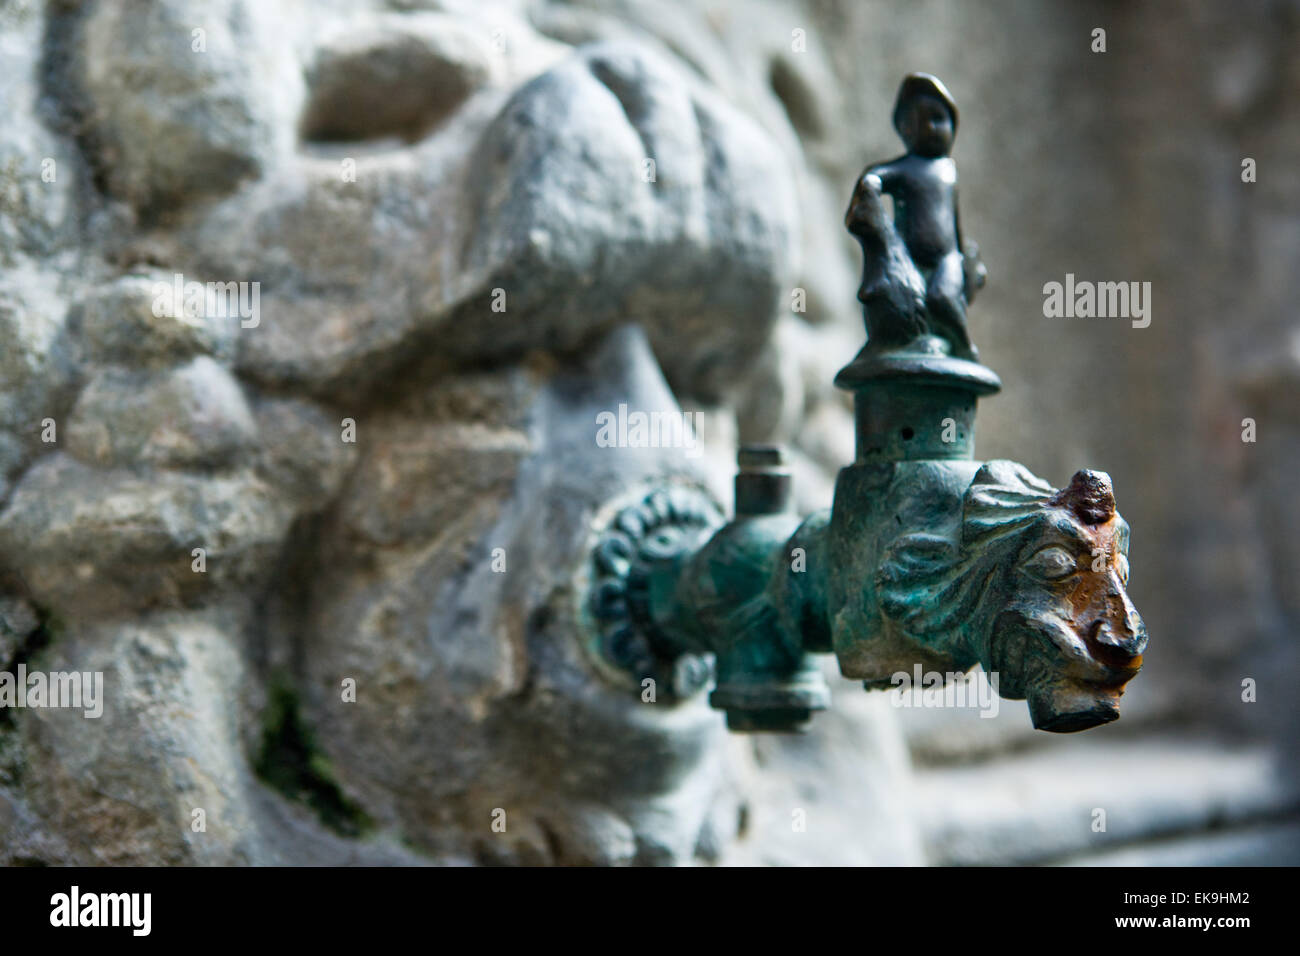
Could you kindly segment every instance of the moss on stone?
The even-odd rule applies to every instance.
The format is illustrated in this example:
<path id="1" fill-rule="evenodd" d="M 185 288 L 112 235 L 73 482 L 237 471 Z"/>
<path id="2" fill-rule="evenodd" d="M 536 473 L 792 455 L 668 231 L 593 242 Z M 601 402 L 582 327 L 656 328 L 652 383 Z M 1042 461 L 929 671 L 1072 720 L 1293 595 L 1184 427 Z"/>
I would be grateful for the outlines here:
<path id="1" fill-rule="evenodd" d="M 372 827 L 372 822 L 360 807 L 346 796 L 334 778 L 331 765 L 302 718 L 298 695 L 286 682 L 278 681 L 271 686 L 264 722 L 262 745 L 254 765 L 258 777 L 288 798 L 311 807 L 325 826 L 344 836 L 361 836 Z"/>

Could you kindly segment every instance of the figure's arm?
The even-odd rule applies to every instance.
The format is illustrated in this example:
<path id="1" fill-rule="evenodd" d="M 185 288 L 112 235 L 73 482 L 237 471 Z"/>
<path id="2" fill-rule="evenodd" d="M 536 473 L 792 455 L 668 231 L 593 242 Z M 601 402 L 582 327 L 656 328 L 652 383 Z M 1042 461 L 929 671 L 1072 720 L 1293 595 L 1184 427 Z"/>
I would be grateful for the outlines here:
<path id="1" fill-rule="evenodd" d="M 867 167 L 857 181 L 845 219 L 846 226 L 853 234 L 880 218 L 878 210 L 882 208 L 880 199 L 881 195 L 890 194 L 894 185 L 897 181 L 897 171 L 894 162 L 888 162 Z"/>
<path id="2" fill-rule="evenodd" d="M 958 195 L 957 186 L 953 185 L 952 196 L 955 235 L 956 237 L 956 245 L 958 250 L 965 251 L 965 246 L 962 233 L 960 219 L 960 206 L 958 200 Z"/>
<path id="3" fill-rule="evenodd" d="M 987 275 L 987 270 L 980 257 L 978 245 L 974 242 L 966 242 L 963 237 L 961 228 L 959 206 L 956 186 L 953 187 L 954 223 L 957 246 L 963 256 L 964 292 L 967 303 L 972 301 L 977 291 L 984 287 Z"/>
<path id="4" fill-rule="evenodd" d="M 896 184 L 899 177 L 899 173 L 896 160 L 869 166 L 860 178 L 874 177 L 879 184 L 880 190 L 885 193 L 890 193 Z"/>

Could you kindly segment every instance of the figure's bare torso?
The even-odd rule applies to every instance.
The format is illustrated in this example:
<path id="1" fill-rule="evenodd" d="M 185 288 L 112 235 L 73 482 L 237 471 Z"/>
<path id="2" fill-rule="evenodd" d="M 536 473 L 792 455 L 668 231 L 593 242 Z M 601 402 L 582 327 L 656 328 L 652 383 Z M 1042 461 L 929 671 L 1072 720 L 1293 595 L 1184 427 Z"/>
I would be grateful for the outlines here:
<path id="1" fill-rule="evenodd" d="M 944 256 L 959 249 L 956 209 L 957 176 L 955 162 L 949 157 L 928 158 L 909 154 L 869 170 L 881 179 L 883 192 L 893 197 L 895 205 L 895 227 L 916 264 L 925 269 L 933 268 Z"/>

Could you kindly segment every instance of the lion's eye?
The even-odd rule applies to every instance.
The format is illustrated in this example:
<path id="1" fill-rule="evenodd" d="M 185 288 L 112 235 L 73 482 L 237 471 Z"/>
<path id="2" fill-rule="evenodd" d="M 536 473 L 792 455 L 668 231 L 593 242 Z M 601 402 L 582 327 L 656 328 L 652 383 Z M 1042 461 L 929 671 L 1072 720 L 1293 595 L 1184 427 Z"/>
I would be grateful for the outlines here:
<path id="1" fill-rule="evenodd" d="M 1113 565 L 1123 584 L 1127 586 L 1129 578 L 1129 562 L 1125 555 L 1117 553 L 1114 558 Z"/>
<path id="2" fill-rule="evenodd" d="M 1073 556 L 1063 548 L 1056 546 L 1049 546 L 1040 550 L 1024 564 L 1025 570 L 1037 577 L 1047 580 L 1057 580 L 1074 573 L 1077 569 L 1076 562 Z"/>

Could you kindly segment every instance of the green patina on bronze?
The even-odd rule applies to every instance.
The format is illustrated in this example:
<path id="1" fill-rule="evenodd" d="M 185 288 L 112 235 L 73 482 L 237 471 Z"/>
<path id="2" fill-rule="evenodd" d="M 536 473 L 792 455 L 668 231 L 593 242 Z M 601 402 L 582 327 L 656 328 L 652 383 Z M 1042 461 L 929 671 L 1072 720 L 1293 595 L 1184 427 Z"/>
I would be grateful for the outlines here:
<path id="1" fill-rule="evenodd" d="M 1108 475 L 1083 469 L 1059 492 L 1015 462 L 973 460 L 976 400 L 1000 390 L 1000 379 L 979 361 L 966 329 L 966 309 L 986 276 L 975 245 L 962 241 L 956 211 L 956 174 L 949 153 L 957 112 L 941 82 L 915 73 L 902 84 L 894 116 L 909 153 L 865 170 L 854 191 L 845 222 L 864 250 L 861 290 L 868 342 L 835 381 L 855 397 L 856 460 L 839 472 L 832 508 L 801 520 L 790 510 L 790 480 L 778 448 L 749 446 L 740 450 L 735 519 L 725 523 L 703 492 L 676 486 L 651 490 L 612 512 L 595 549 L 587 611 L 593 655 L 605 666 L 683 698 L 707 686 L 714 661 L 712 705 L 725 711 L 733 731 L 797 731 L 829 703 L 829 690 L 811 655 L 833 652 L 842 673 L 872 689 L 890 687 L 895 675 L 921 670 L 953 675 L 982 664 L 1004 698 L 1027 699 L 1035 728 L 1060 732 L 1078 731 L 1117 719 L 1124 686 L 1139 671 L 1148 636 L 1127 594 L 1129 527 L 1117 513 Z M 894 220 L 886 214 L 882 195 L 894 197 Z"/>

